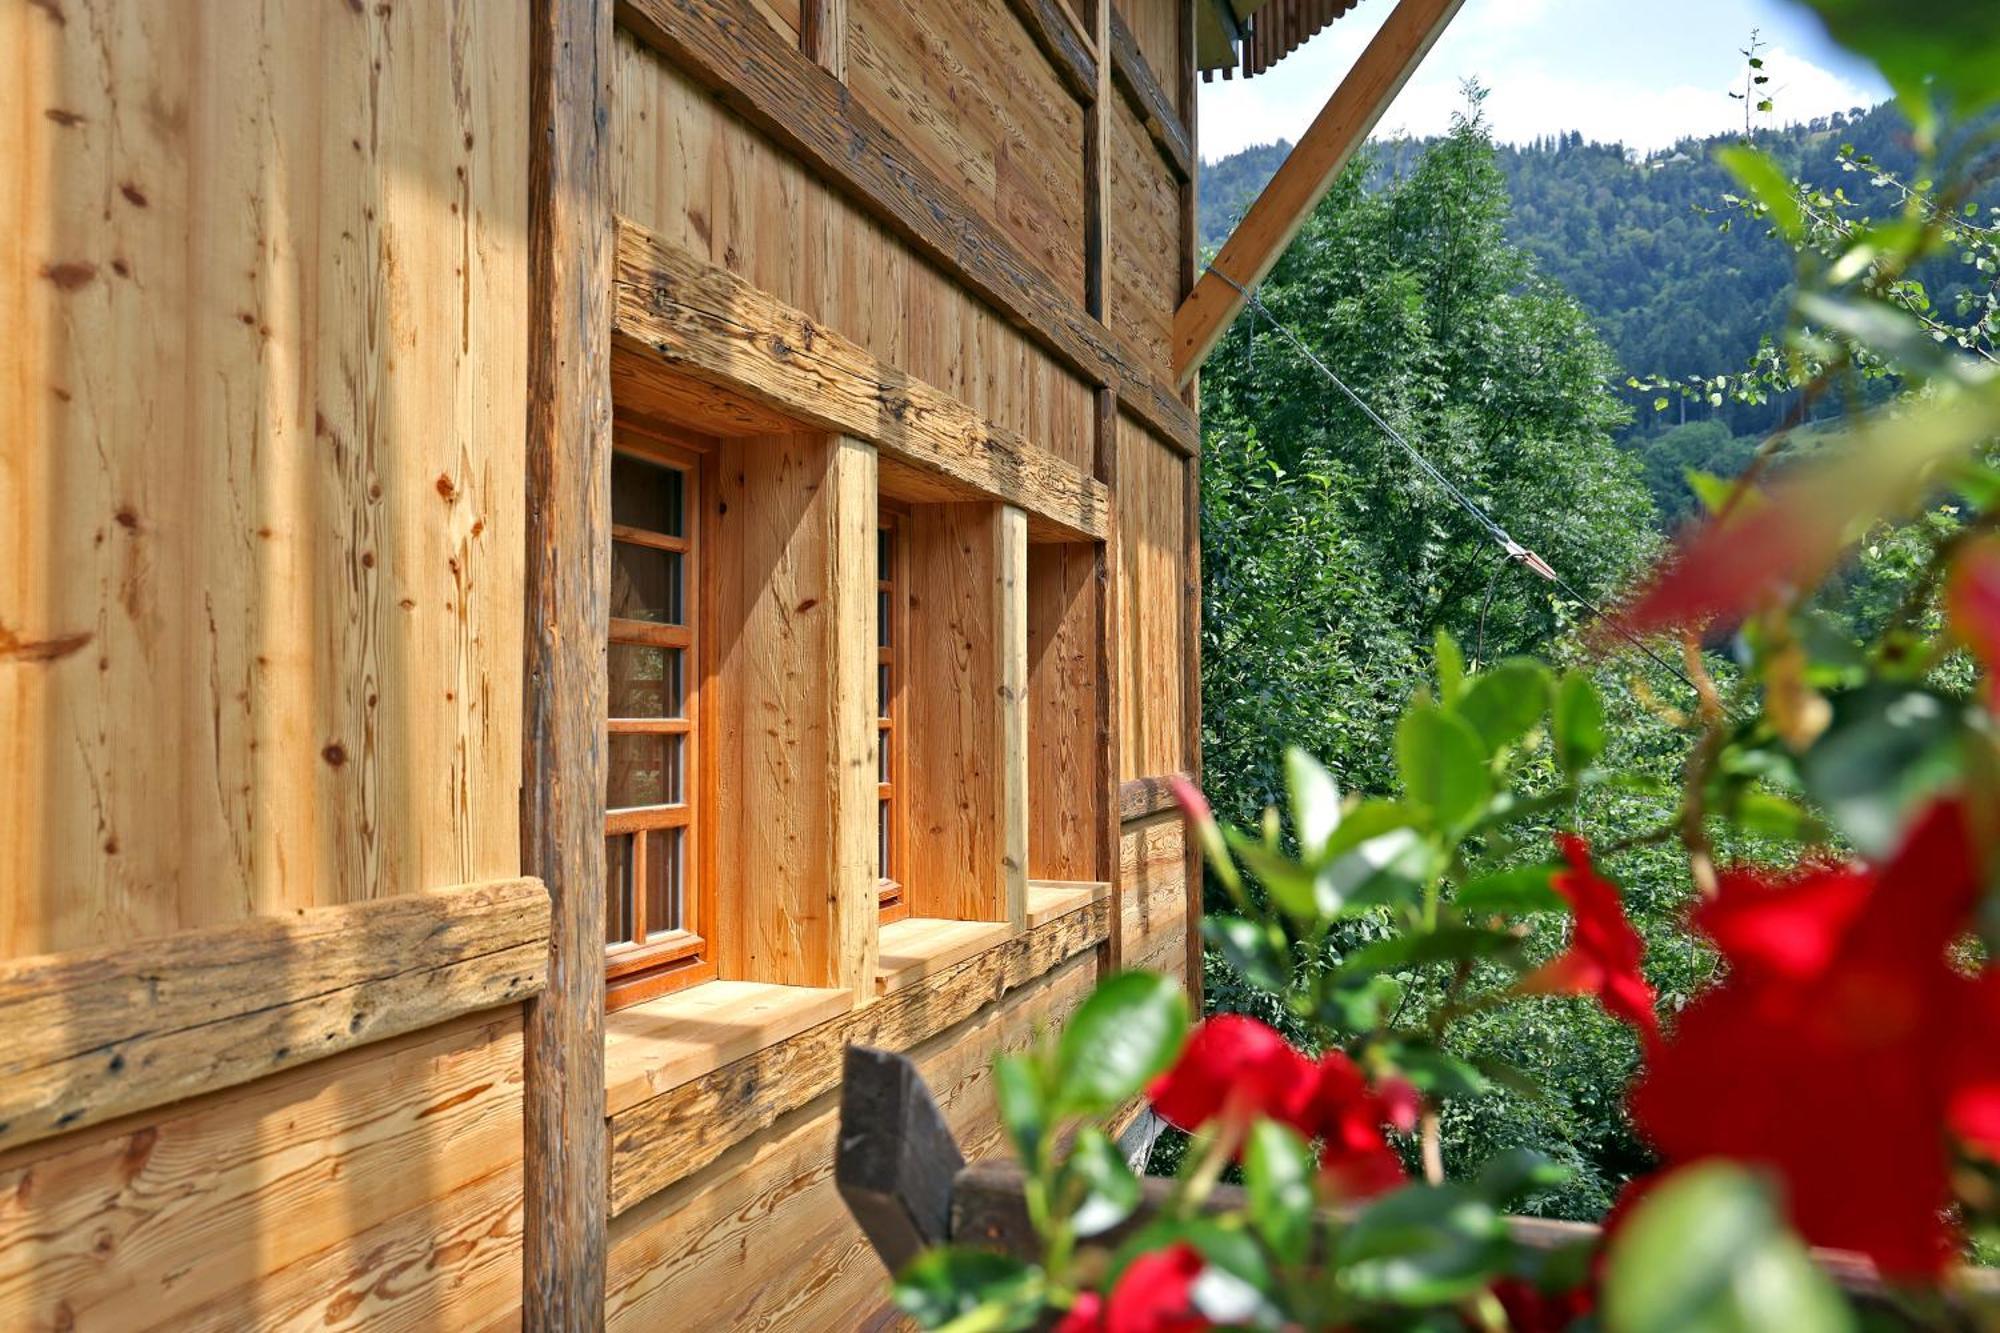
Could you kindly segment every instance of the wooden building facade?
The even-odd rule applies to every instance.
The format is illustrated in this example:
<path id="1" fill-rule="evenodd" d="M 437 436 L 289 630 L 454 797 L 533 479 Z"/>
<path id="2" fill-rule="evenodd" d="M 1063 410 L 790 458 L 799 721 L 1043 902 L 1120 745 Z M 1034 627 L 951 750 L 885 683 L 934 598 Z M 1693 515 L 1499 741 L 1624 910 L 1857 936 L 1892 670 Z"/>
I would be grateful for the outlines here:
<path id="1" fill-rule="evenodd" d="M 0 155 L 0 795 L 0 1328 L 851 1328 L 877 1319 L 885 1280 L 830 1179 L 840 1050 L 852 1041 L 910 1051 L 974 1151 L 997 1142 L 987 1063 L 1061 1018 L 1108 968 L 1145 966 L 1199 981 L 1198 881 L 1163 779 L 1199 769 L 1197 473 L 1192 292 L 1196 0 L 77 0 L 73 0 L 3 0 Z"/>

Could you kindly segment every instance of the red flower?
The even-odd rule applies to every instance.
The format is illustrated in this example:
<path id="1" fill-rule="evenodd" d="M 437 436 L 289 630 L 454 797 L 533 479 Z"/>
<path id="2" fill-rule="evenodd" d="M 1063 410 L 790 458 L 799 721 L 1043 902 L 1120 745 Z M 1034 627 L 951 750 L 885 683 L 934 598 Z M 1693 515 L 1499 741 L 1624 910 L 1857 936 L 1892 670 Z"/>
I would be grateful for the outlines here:
<path id="1" fill-rule="evenodd" d="M 1977 983 L 1953 970 L 1946 950 L 1967 923 L 1980 886 L 1963 810 L 1949 801 L 1930 808 L 1879 872 L 1823 866 L 1780 878 L 1733 871 L 1695 921 L 1718 942 L 1731 967 L 1726 982 L 1692 1002 L 1632 1093 L 1634 1119 L 1665 1155 L 1678 1163 L 1720 1155 L 1764 1166 L 1781 1179 L 1793 1221 L 1810 1242 L 1864 1252 L 1888 1274 L 1930 1276 L 1947 1263 L 1953 1239 L 1943 1214 L 1950 1200 L 1947 1129 L 1991 1148 L 2000 1103 L 1999 1014 L 1991 980 Z"/>
<path id="2" fill-rule="evenodd" d="M 1618 889 L 1594 871 L 1587 841 L 1573 834 L 1562 834 L 1556 840 L 1571 869 L 1553 875 L 1552 886 L 1570 905 L 1574 916 L 1574 935 L 1567 951 L 1522 980 L 1521 987 L 1526 993 L 1596 995 L 1608 1013 L 1631 1023 L 1649 1043 L 1659 1036 L 1652 991 L 1639 969 L 1644 944 L 1626 919 Z"/>
<path id="3" fill-rule="evenodd" d="M 1796 502 L 1768 503 L 1753 495 L 1745 497 L 1726 518 L 1711 518 L 1681 536 L 1671 557 L 1655 570 L 1650 580 L 1617 616 L 1616 623 L 1634 634 L 1685 628 L 1700 629 L 1717 619 L 1732 623 L 1788 587 L 1809 586 L 1838 549 L 1838 533 L 1815 521 L 1809 508 Z"/>
<path id="4" fill-rule="evenodd" d="M 2000 664 L 2000 540 L 1989 536 L 1969 545 L 1953 562 L 1946 587 L 1945 601 L 1951 628 L 1991 672 Z"/>
<path id="5" fill-rule="evenodd" d="M 1107 1299 L 1088 1292 L 1082 1294 L 1055 1328 L 1055 1333 L 1200 1333 L 1214 1326 L 1194 1308 L 1191 1289 L 1205 1267 L 1201 1254 L 1185 1243 L 1176 1243 L 1168 1248 L 1139 1256 L 1125 1271 Z"/>
<path id="6" fill-rule="evenodd" d="M 1511 1333 L 1563 1333 L 1576 1321 L 1591 1314 L 1595 1307 L 1595 1293 L 1587 1283 L 1566 1291 L 1550 1293 L 1521 1278 L 1509 1276 L 1497 1280 L 1490 1289 L 1507 1315 L 1507 1326 Z"/>
<path id="7" fill-rule="evenodd" d="M 1365 1198 L 1402 1185 L 1405 1177 L 1401 1162 L 1384 1138 L 1381 1127 L 1398 1113 L 1390 1101 L 1370 1090 L 1361 1071 L 1342 1051 L 1334 1050 L 1324 1054 L 1319 1065 L 1317 1086 L 1311 1107 L 1312 1133 L 1322 1140 L 1320 1168 L 1333 1192 L 1344 1198 Z"/>
<path id="8" fill-rule="evenodd" d="M 1307 1114 L 1318 1078 L 1313 1064 L 1267 1024 L 1242 1015 L 1224 1014 L 1207 1019 L 1196 1029 L 1173 1068 L 1153 1082 L 1147 1093 L 1157 1113 L 1183 1130 L 1194 1131 L 1219 1118 L 1240 1126 L 1259 1116 L 1281 1121 L 1309 1135 L 1313 1128 Z"/>
<path id="9" fill-rule="evenodd" d="M 1409 1134 L 1417 1128 L 1421 1110 L 1421 1096 L 1413 1084 L 1399 1075 L 1392 1075 L 1379 1081 L 1376 1090 L 1386 1121 L 1400 1133 Z"/>

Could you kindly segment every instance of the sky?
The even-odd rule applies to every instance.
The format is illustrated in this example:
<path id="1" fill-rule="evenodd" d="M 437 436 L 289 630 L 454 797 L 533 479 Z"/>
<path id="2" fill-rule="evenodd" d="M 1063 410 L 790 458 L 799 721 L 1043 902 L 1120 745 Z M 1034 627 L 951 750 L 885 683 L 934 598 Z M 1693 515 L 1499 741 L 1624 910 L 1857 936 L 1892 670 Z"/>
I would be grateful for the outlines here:
<path id="1" fill-rule="evenodd" d="M 1377 135 L 1439 133 L 1462 103 L 1460 84 L 1473 77 L 1490 89 L 1486 110 L 1497 140 L 1517 143 L 1560 131 L 1580 130 L 1588 140 L 1620 141 L 1643 152 L 1665 147 L 1684 135 L 1722 132 L 1743 125 L 1743 104 L 1726 95 L 1741 86 L 1751 29 L 1760 29 L 1774 113 L 1761 123 L 1788 123 L 1883 100 L 1888 90 L 1871 68 L 1832 44 L 1812 14 L 1790 0 L 1465 0 L 1464 7 L 1378 124 Z M 1199 135 L 1203 158 L 1212 160 L 1253 144 L 1297 139 L 1391 9 L 1395 0 L 1366 0 L 1263 76 L 1200 84 Z"/>

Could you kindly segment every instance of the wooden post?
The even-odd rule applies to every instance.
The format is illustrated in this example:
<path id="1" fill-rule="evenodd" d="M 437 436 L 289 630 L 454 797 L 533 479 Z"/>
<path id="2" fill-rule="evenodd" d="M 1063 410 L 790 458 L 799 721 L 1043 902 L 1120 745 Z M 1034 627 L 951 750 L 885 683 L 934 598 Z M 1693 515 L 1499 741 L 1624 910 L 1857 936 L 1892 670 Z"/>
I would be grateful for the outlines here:
<path id="1" fill-rule="evenodd" d="M 954 1179 L 966 1164 L 950 1129 L 915 1065 L 904 1055 L 852 1045 L 846 1050 L 836 1165 L 836 1185 L 846 1205 L 891 1274 L 899 1272 L 923 1250 L 948 1240 Z"/>
<path id="2" fill-rule="evenodd" d="M 535 0 L 531 7 L 528 369 L 526 438 L 525 699 L 522 828 L 522 870 L 544 881 L 552 900 L 548 987 L 528 1008 L 525 1053 L 523 1324 L 530 1331 L 601 1327 L 606 1264 L 607 1138 L 604 1086 L 604 647 L 608 635 L 611 281 L 613 258 L 608 155 L 609 89 L 614 24 L 611 0 Z"/>
<path id="3" fill-rule="evenodd" d="M 1118 457 L 1118 408 L 1115 390 L 1101 389 L 1097 392 L 1094 419 L 1094 473 L 1112 495 L 1110 531 L 1097 548 L 1097 621 L 1095 629 L 1099 687 L 1096 704 L 1098 770 L 1096 776 L 1102 802 L 1101 834 L 1098 856 L 1099 876 L 1110 885 L 1110 922 L 1101 971 L 1108 974 L 1121 968 L 1123 959 L 1123 902 L 1120 740 L 1119 576 Z"/>
<path id="4" fill-rule="evenodd" d="M 1441 35 L 1464 0 L 1401 0 L 1211 262 L 1218 273 L 1204 274 L 1175 315 L 1172 342 L 1175 383 L 1185 385 L 1240 310 L 1244 298 L 1236 287 L 1251 288 L 1261 281 L 1386 108 Z M 1264 33 L 1266 15 L 1260 15 L 1256 31 Z"/>

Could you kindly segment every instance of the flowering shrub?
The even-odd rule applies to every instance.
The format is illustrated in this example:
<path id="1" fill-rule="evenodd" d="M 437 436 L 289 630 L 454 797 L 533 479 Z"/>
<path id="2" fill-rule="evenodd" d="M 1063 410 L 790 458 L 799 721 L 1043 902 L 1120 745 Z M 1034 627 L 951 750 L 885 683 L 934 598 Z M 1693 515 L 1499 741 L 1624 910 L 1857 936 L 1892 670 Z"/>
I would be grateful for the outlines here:
<path id="1" fill-rule="evenodd" d="M 1303 751 L 1285 756 L 1287 800 L 1252 832 L 1223 826 L 1192 786 L 1178 795 L 1228 910 L 1203 922 L 1209 947 L 1309 1040 L 1303 1050 L 1257 1019 L 1224 1013 L 1194 1024 L 1179 984 L 1138 972 L 1109 977 L 1048 1043 L 996 1062 L 994 1085 L 1042 1252 L 1031 1260 L 947 1246 L 898 1277 L 898 1302 L 925 1325 L 966 1332 L 1054 1326 L 1069 1333 L 1249 1328 L 1850 1330 L 1864 1325 L 1832 1270 L 1880 1278 L 1868 1325 L 2000 1327 L 1996 1286 L 1964 1278 L 1967 1245 L 2000 1219 L 2000 694 L 2000 374 L 1970 348 L 1940 345 L 1908 308 L 1910 270 L 1963 231 L 1938 211 L 1999 169 L 1992 131 L 1973 129 L 1940 162 L 1969 178 L 1910 191 L 1905 214 L 1806 250 L 1791 372 L 1808 403 L 1863 363 L 1903 388 L 1814 461 L 1768 476 L 1772 444 L 1735 485 L 1696 479 L 1712 508 L 1598 635 L 1658 635 L 1678 650 L 1694 692 L 1678 812 L 1649 839 L 1684 851 L 1690 924 L 1720 956 L 1718 979 L 1678 1012 L 1659 1013 L 1619 885 L 1580 835 L 1591 801 L 1623 781 L 1602 767 L 1606 711 L 1590 678 L 1519 658 L 1470 671 L 1450 638 L 1439 636 L 1433 685 L 1405 707 L 1393 737 L 1398 793 L 1353 797 Z M 1660 1167 L 1632 1184 L 1599 1231 L 1560 1244 L 1510 1223 L 1508 1211 L 1562 1175 L 1531 1152 L 1446 1163 L 1438 1126 L 1442 1107 L 1523 1082 L 1518 1070 L 1453 1054 L 1452 1025 L 1498 1006 L 1543 1004 L 1548 995 L 1587 995 L 1639 1034 L 1643 1058 L 1627 1106 Z M 1936 11 L 1919 31 L 1874 0 L 1822 0 L 1834 34 L 1878 56 L 1932 152 L 1943 142 L 1931 103 L 1962 112 L 2000 97 L 2000 11 L 1977 5 Z M 1951 521 L 1923 524 L 1903 603 L 1865 643 L 1831 632 L 1814 599 L 1864 537 L 1926 508 Z M 1140 1098 L 1194 1137 L 1177 1176 L 1150 1199 L 1105 1127 Z M 1728 160 L 1776 227 L 1793 214 L 1792 184 L 1747 146 Z M 1792 837 L 1798 852 L 1784 865 L 1735 864 L 1723 852 L 1733 831 Z M 1726 691 L 1706 667 L 1717 650 L 1737 659 Z"/>

